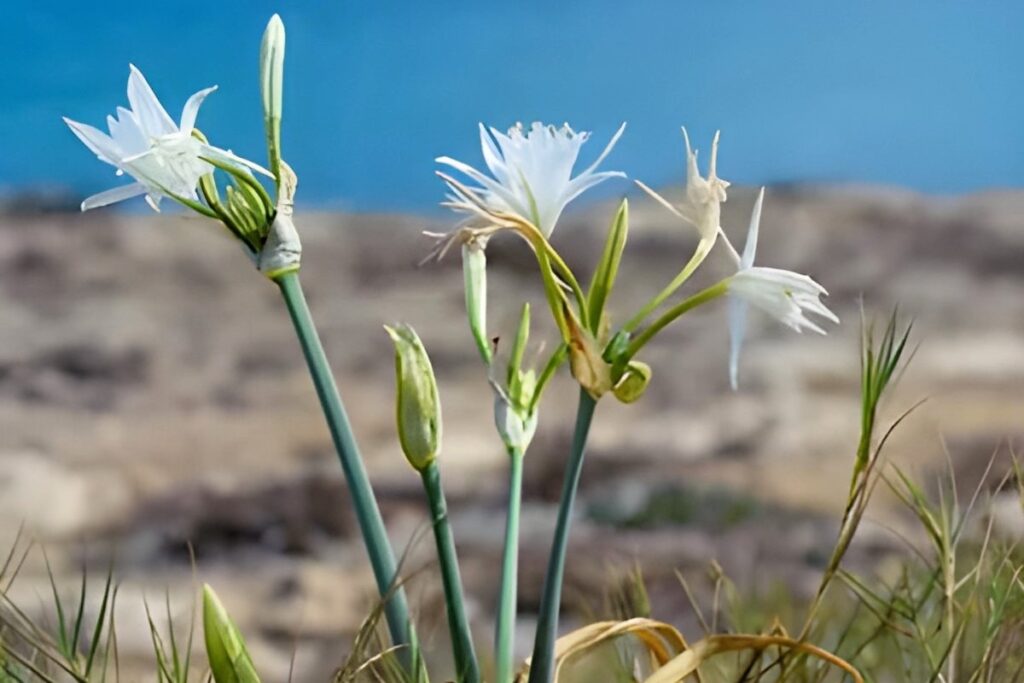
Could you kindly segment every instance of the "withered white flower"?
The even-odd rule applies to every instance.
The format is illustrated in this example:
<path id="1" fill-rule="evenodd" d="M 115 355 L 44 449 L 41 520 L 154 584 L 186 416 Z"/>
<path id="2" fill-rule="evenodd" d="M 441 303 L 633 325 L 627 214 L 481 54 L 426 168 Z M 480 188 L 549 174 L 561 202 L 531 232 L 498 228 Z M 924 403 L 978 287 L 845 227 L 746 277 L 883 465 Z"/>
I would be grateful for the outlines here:
<path id="1" fill-rule="evenodd" d="M 822 335 L 826 334 L 825 330 L 806 316 L 805 312 L 814 314 L 835 323 L 839 323 L 838 317 L 821 302 L 820 297 L 828 294 L 823 287 L 808 276 L 786 270 L 753 266 L 755 256 L 764 192 L 763 187 L 754 206 L 744 251 L 738 258 L 738 270 L 728 281 L 729 306 L 730 356 L 729 369 L 732 388 L 736 389 L 738 385 L 738 367 L 739 357 L 745 334 L 748 310 L 751 305 L 765 312 L 797 332 L 809 329 Z"/>
<path id="2" fill-rule="evenodd" d="M 126 174 L 134 178 L 136 182 L 99 193 L 88 198 L 81 204 L 82 211 L 99 207 L 145 194 L 150 207 L 158 211 L 161 197 L 172 196 L 197 199 L 196 188 L 200 178 L 214 169 L 203 157 L 266 172 L 258 166 L 236 156 L 230 152 L 204 143 L 192 135 L 200 105 L 216 86 L 203 89 L 192 95 L 184 106 L 179 123 L 175 124 L 159 101 L 143 75 L 134 65 L 130 65 L 127 93 L 130 109 L 117 107 L 117 117 L 107 116 L 109 135 L 91 126 L 64 118 L 66 123 L 80 140 L 101 160 L 116 167 L 118 175 Z"/>
<path id="3" fill-rule="evenodd" d="M 437 157 L 436 162 L 451 167 L 478 183 L 479 187 L 471 188 L 451 186 L 454 193 L 447 205 L 458 211 L 478 215 L 482 209 L 500 214 L 514 214 L 530 222 L 546 236 L 550 236 L 566 205 L 586 190 L 609 178 L 626 176 L 618 171 L 597 172 L 597 168 L 607 156 L 626 128 L 623 123 L 595 162 L 573 178 L 572 172 L 582 146 L 590 136 L 589 132 L 576 132 L 566 123 L 561 128 L 536 122 L 527 130 L 519 123 L 505 134 L 480 124 L 480 136 L 484 159 L 491 177 L 467 164 L 447 156 Z M 472 197 L 464 196 L 466 189 L 473 193 Z"/>
<path id="4" fill-rule="evenodd" d="M 686 128 L 682 127 L 686 147 L 687 161 L 687 172 L 684 202 L 677 206 L 668 201 L 642 182 L 636 181 L 637 185 L 653 198 L 679 217 L 696 228 L 702 240 L 710 245 L 714 243 L 720 230 L 721 203 L 725 202 L 727 198 L 726 188 L 731 184 L 717 176 L 717 158 L 720 133 L 717 131 L 713 139 L 707 178 L 701 176 L 697 161 L 697 152 L 692 149 Z"/>

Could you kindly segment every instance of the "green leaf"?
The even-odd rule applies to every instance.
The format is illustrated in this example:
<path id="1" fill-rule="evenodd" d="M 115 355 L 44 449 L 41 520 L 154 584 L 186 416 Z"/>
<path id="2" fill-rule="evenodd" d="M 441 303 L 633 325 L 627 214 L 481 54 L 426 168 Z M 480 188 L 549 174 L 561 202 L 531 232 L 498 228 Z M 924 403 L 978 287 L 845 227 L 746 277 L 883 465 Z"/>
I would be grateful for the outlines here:
<path id="1" fill-rule="evenodd" d="M 588 294 L 588 319 L 591 325 L 591 332 L 597 334 L 604 309 L 615 282 L 628 234 L 628 201 L 624 199 L 616 213 L 606 239 L 604 251 L 592 278 Z"/>
<path id="2" fill-rule="evenodd" d="M 259 679 L 243 638 L 214 591 L 209 585 L 203 585 L 203 622 L 207 656 L 215 683 L 259 683 Z"/>

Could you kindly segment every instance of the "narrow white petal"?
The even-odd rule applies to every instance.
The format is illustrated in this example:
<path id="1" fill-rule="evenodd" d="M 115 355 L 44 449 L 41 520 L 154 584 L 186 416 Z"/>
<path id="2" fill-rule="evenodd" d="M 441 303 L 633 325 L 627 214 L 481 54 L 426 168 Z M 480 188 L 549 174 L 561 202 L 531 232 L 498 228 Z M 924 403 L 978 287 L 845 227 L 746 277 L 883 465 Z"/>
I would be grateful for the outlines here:
<path id="1" fill-rule="evenodd" d="M 131 111 L 119 106 L 116 111 L 118 118 L 108 117 L 108 125 L 111 137 L 119 148 L 122 156 L 128 156 L 140 153 L 149 147 L 149 143 L 139 125 L 137 118 Z"/>
<path id="2" fill-rule="evenodd" d="M 730 341 L 729 374 L 731 387 L 735 391 L 738 387 L 738 374 L 739 358 L 746 332 L 748 308 L 749 304 L 741 298 L 731 296 L 728 303 L 728 318 Z"/>
<path id="3" fill-rule="evenodd" d="M 123 186 L 104 191 L 86 198 L 81 205 L 81 210 L 84 211 L 109 205 L 121 201 L 139 196 L 147 192 L 146 187 L 140 183 L 133 183 L 128 185 Z"/>
<path id="4" fill-rule="evenodd" d="M 740 268 L 741 258 L 739 254 L 722 228 L 719 225 L 718 234 L 721 239 L 720 242 L 726 246 L 729 256 L 737 268 Z"/>
<path id="5" fill-rule="evenodd" d="M 740 268 L 748 268 L 752 267 L 755 257 L 759 233 L 759 227 L 765 190 L 762 186 L 759 193 L 752 212 L 746 241 L 743 254 L 740 260 Z"/>
<path id="6" fill-rule="evenodd" d="M 530 212 L 526 202 L 500 183 L 489 177 L 467 164 L 446 156 L 435 158 L 435 162 L 450 166 L 475 181 L 481 184 L 484 188 L 498 197 L 506 203 L 506 208 L 513 210 L 525 218 L 531 219 Z"/>
<path id="7" fill-rule="evenodd" d="M 581 175 L 585 175 L 594 172 L 599 165 L 603 162 L 624 132 L 627 124 L 624 121 L 599 156 Z M 624 178 L 626 174 L 622 174 Z"/>
<path id="8" fill-rule="evenodd" d="M 191 134 L 195 124 L 199 108 L 206 97 L 217 89 L 217 85 L 199 91 L 192 95 L 184 105 L 180 121 L 180 131 L 186 134 Z"/>
<path id="9" fill-rule="evenodd" d="M 270 178 L 274 177 L 270 171 L 255 163 L 237 155 L 230 151 L 209 145 L 200 144 L 200 156 L 213 159 L 231 164 L 235 164 L 254 171 Z"/>
<path id="10" fill-rule="evenodd" d="M 508 180 L 507 169 L 503 156 L 495 144 L 495 139 L 484 125 L 480 122 L 479 126 L 482 150 L 485 162 L 493 175 L 501 183 L 507 183 Z"/>
<path id="11" fill-rule="evenodd" d="M 566 194 L 563 201 L 563 206 L 573 200 L 585 191 L 610 178 L 625 178 L 625 173 L 614 171 L 605 172 L 582 175 L 572 180 L 566 188 Z"/>
<path id="12" fill-rule="evenodd" d="M 101 160 L 116 166 L 120 163 L 122 154 L 120 149 L 114 140 L 94 127 L 74 121 L 64 117 L 65 122 L 76 136 Z"/>
<path id="13" fill-rule="evenodd" d="M 132 109 L 138 117 L 140 124 L 148 136 L 159 136 L 177 132 L 175 124 L 159 101 L 143 75 L 134 65 L 130 65 L 130 73 L 127 91 L 128 99 Z"/>
<path id="14" fill-rule="evenodd" d="M 690 219 L 682 214 L 678 208 L 673 205 L 652 189 L 642 182 L 638 180 L 633 181 L 637 185 L 652 198 L 677 216 L 685 220 L 689 221 Z"/>
<path id="15" fill-rule="evenodd" d="M 710 179 L 716 177 L 717 158 L 720 138 L 720 131 L 716 131 L 712 143 L 712 149 L 709 162 L 708 177 Z"/>

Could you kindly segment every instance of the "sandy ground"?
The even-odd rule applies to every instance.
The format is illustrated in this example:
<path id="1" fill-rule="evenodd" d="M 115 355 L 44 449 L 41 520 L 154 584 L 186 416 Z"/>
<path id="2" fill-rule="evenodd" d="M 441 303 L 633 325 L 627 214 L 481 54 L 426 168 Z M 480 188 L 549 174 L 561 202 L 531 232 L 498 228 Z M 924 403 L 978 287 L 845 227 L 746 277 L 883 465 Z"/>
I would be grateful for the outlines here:
<path id="1" fill-rule="evenodd" d="M 145 216 L 96 213 L 3 216 L 0 225 L 0 545 L 7 548 L 21 524 L 47 547 L 57 574 L 70 579 L 83 561 L 99 578 L 113 553 L 123 585 L 118 617 L 124 657 L 145 659 L 149 642 L 139 598 L 160 599 L 168 589 L 179 621 L 187 617 L 192 587 L 187 544 L 196 550 L 199 579 L 213 583 L 246 632 L 268 680 L 283 680 L 298 642 L 297 680 L 312 680 L 341 662 L 373 591 L 333 451 L 279 295 L 215 225 L 181 215 Z M 594 429 L 573 538 L 566 595 L 570 626 L 616 569 L 643 564 L 659 616 L 689 624 L 686 603 L 672 573 L 677 568 L 699 581 L 713 558 L 742 584 L 784 582 L 798 594 L 810 591 L 836 528 L 857 437 L 859 308 L 883 318 L 897 302 L 915 321 L 916 359 L 884 410 L 890 419 L 923 397 L 929 399 L 895 436 L 888 453 L 931 483 L 950 460 L 965 488 L 977 480 L 991 454 L 1017 440 L 1024 422 L 1024 193 L 994 192 L 947 200 L 880 188 L 770 187 L 758 261 L 811 274 L 830 290 L 829 304 L 844 321 L 826 337 L 797 335 L 763 318 L 753 320 L 738 392 L 728 390 L 724 307 L 698 311 L 660 337 L 644 355 L 656 373 L 647 396 L 631 407 L 602 401 Z M 464 323 L 458 259 L 417 268 L 429 245 L 418 231 L 443 225 L 407 216 L 306 214 L 299 221 L 305 246 L 303 279 L 397 548 L 404 548 L 426 528 L 419 481 L 400 455 L 393 428 L 393 360 L 381 324 L 401 320 L 415 326 L 432 353 L 444 400 L 445 440 L 441 461 L 479 639 L 488 643 L 503 520 L 505 460 L 491 423 L 491 397 Z M 538 436 L 528 457 L 522 557 L 522 650 L 528 646 L 572 422 L 576 388 L 561 375 L 545 398 Z M 677 273 L 695 244 L 691 232 L 645 198 L 633 197 L 631 238 L 611 310 L 621 320 Z M 509 336 L 524 297 L 544 305 L 530 255 L 516 240 L 498 238 L 490 248 L 491 330 Z M 554 242 L 585 281 L 613 208 L 597 206 L 563 219 Z M 414 583 L 414 603 L 424 614 L 428 641 L 445 637 L 430 541 L 412 546 L 409 567 L 427 567 Z M 905 522 L 892 502 L 880 497 L 855 560 L 865 562 L 900 545 L 883 527 Z M 11 595 L 33 609 L 46 589 L 41 560 L 33 554 Z M 741 242 L 754 193 L 732 191 L 723 221 Z M 718 253 L 709 260 L 703 280 L 727 273 L 727 259 Z M 553 340 L 550 324 L 534 334 Z"/>

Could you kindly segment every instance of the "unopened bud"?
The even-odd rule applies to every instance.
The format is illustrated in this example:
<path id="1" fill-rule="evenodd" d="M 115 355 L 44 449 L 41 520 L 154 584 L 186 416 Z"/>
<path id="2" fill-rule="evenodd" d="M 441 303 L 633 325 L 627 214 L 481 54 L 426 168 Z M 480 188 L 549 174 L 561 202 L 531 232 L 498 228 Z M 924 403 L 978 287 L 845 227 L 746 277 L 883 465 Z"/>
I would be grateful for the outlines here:
<path id="1" fill-rule="evenodd" d="M 492 358 L 492 352 L 487 334 L 487 289 L 485 239 L 475 239 L 463 243 L 462 253 L 466 310 L 472 335 L 484 362 L 489 365 Z"/>
<path id="2" fill-rule="evenodd" d="M 632 403 L 639 399 L 645 392 L 650 382 L 652 375 L 652 371 L 649 365 L 640 361 L 631 360 L 627 365 L 623 374 L 613 388 L 613 392 L 617 399 L 624 403 Z"/>
<path id="3" fill-rule="evenodd" d="M 203 586 L 203 619 L 204 637 L 208 661 L 213 679 L 216 683 L 259 683 L 259 679 L 251 658 L 241 634 L 214 591 L 208 584 Z"/>
<path id="4" fill-rule="evenodd" d="M 440 448 L 442 426 L 440 401 L 434 373 L 427 353 L 419 337 L 411 327 L 403 324 L 393 328 L 384 326 L 395 345 L 397 396 L 396 400 L 397 430 L 402 449 L 407 459 L 415 470 L 422 472 L 435 460 Z"/>
<path id="5" fill-rule="evenodd" d="M 283 101 L 282 95 L 283 83 L 283 66 L 285 50 L 285 27 L 279 15 L 274 14 L 269 21 L 262 39 L 260 57 L 260 82 L 271 172 L 277 177 L 281 158 L 280 143 L 280 136 Z"/>

